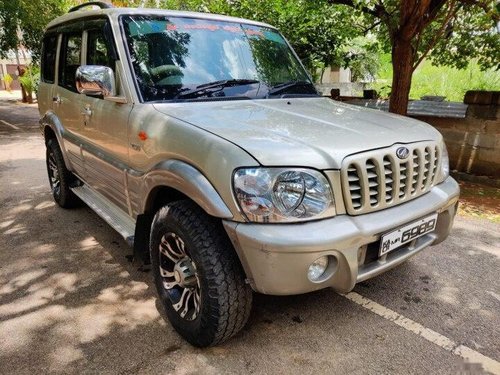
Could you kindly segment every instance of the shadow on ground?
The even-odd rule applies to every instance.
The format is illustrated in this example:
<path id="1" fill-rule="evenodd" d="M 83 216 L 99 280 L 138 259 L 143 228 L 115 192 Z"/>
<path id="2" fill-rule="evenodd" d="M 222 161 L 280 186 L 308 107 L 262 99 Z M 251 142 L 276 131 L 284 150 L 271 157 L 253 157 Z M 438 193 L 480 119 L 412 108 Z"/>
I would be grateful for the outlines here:
<path id="1" fill-rule="evenodd" d="M 65 211 L 54 204 L 48 191 L 42 152 L 34 146 L 36 157 L 17 156 L 0 162 L 1 189 L 0 254 L 0 373 L 64 372 L 117 373 L 155 372 L 174 373 L 278 373 L 286 369 L 287 373 L 336 372 L 366 373 L 375 372 L 398 372 L 410 365 L 419 373 L 454 373 L 463 365 L 459 359 L 365 310 L 330 290 L 299 296 L 287 297 L 255 296 L 254 308 L 248 325 L 239 335 L 224 345 L 203 350 L 192 348 L 179 337 L 161 316 L 150 274 L 139 271 L 139 264 L 127 261 L 130 250 L 120 236 L 86 207 Z M 466 222 L 459 222 L 449 241 L 428 250 L 396 269 L 356 287 L 358 292 L 487 355 L 500 358 L 499 350 L 494 341 L 499 319 L 499 303 L 498 299 L 476 295 L 483 285 L 485 293 L 499 291 L 497 268 L 490 265 L 499 263 L 499 232 L 488 228 L 478 232 Z M 371 361 L 363 360 L 369 354 Z"/>

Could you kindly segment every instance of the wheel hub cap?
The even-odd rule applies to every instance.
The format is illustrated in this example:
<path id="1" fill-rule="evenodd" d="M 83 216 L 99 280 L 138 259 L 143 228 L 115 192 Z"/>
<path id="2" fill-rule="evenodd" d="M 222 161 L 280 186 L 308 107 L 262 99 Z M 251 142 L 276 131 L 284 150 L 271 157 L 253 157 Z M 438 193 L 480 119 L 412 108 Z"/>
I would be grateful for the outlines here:
<path id="1" fill-rule="evenodd" d="M 174 267 L 174 277 L 176 282 L 181 286 L 185 288 L 192 288 L 197 285 L 196 272 L 194 265 L 189 257 L 185 257 L 176 263 Z"/>
<path id="2" fill-rule="evenodd" d="M 163 286 L 169 297 L 173 307 L 179 314 L 183 318 L 187 320 L 193 320 L 198 316 L 200 309 L 200 302 L 201 298 L 200 287 L 195 264 L 190 257 L 183 240 L 176 233 L 167 233 L 162 238 L 159 247 L 159 269 Z"/>

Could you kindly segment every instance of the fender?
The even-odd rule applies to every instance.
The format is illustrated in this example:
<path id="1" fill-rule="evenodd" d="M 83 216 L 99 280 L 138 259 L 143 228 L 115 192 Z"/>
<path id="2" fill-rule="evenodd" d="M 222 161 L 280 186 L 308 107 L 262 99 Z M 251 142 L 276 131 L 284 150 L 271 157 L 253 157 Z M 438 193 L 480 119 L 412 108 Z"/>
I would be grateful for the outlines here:
<path id="1" fill-rule="evenodd" d="M 177 160 L 168 160 L 159 163 L 150 171 L 141 177 L 141 200 L 142 204 L 141 213 L 149 212 L 154 200 L 154 194 L 150 194 L 158 187 L 167 187 L 175 189 L 188 197 L 198 204 L 207 213 L 212 216 L 225 219 L 232 219 L 233 215 L 224 202 L 219 194 L 207 178 L 197 169 L 183 161 Z M 131 175 L 130 179 L 135 179 Z"/>
<path id="2" fill-rule="evenodd" d="M 70 161 L 67 157 L 66 148 L 64 142 L 65 130 L 56 114 L 52 111 L 48 111 L 39 119 L 40 130 L 45 140 L 45 128 L 48 127 L 55 133 L 57 140 L 62 152 L 64 162 L 68 170 L 72 170 Z"/>

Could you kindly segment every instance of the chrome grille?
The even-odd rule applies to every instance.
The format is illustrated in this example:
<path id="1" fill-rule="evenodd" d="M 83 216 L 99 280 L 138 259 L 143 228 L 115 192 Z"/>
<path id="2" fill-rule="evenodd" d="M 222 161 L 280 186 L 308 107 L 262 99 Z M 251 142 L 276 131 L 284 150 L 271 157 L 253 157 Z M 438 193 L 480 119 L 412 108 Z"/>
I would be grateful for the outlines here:
<path id="1" fill-rule="evenodd" d="M 342 166 L 342 183 L 347 213 L 355 215 L 381 210 L 408 201 L 425 193 L 434 185 L 441 158 L 440 151 L 437 142 L 419 142 L 408 145 L 395 145 L 389 148 L 352 155 L 344 159 Z M 402 160 L 396 156 L 396 150 L 403 146 L 410 150 L 408 157 Z"/>

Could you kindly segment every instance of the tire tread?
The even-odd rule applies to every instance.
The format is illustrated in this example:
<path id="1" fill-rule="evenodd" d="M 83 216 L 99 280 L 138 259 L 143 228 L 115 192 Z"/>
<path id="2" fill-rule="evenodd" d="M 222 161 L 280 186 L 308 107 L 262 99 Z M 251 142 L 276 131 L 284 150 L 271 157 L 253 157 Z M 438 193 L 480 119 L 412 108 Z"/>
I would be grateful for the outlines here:
<path id="1" fill-rule="evenodd" d="M 240 331 L 246 323 L 250 314 L 252 303 L 252 290 L 245 282 L 244 273 L 238 258 L 226 234 L 221 226 L 220 221 L 208 215 L 192 201 L 176 201 L 160 209 L 153 220 L 152 232 L 156 223 L 174 218 L 189 233 L 193 234 L 192 239 L 195 244 L 205 272 L 205 276 L 208 283 L 208 292 L 209 300 L 204 302 L 209 304 L 210 316 L 201 316 L 202 322 L 201 326 L 208 330 L 200 333 L 194 338 L 185 337 L 195 346 L 211 346 L 224 342 Z"/>

